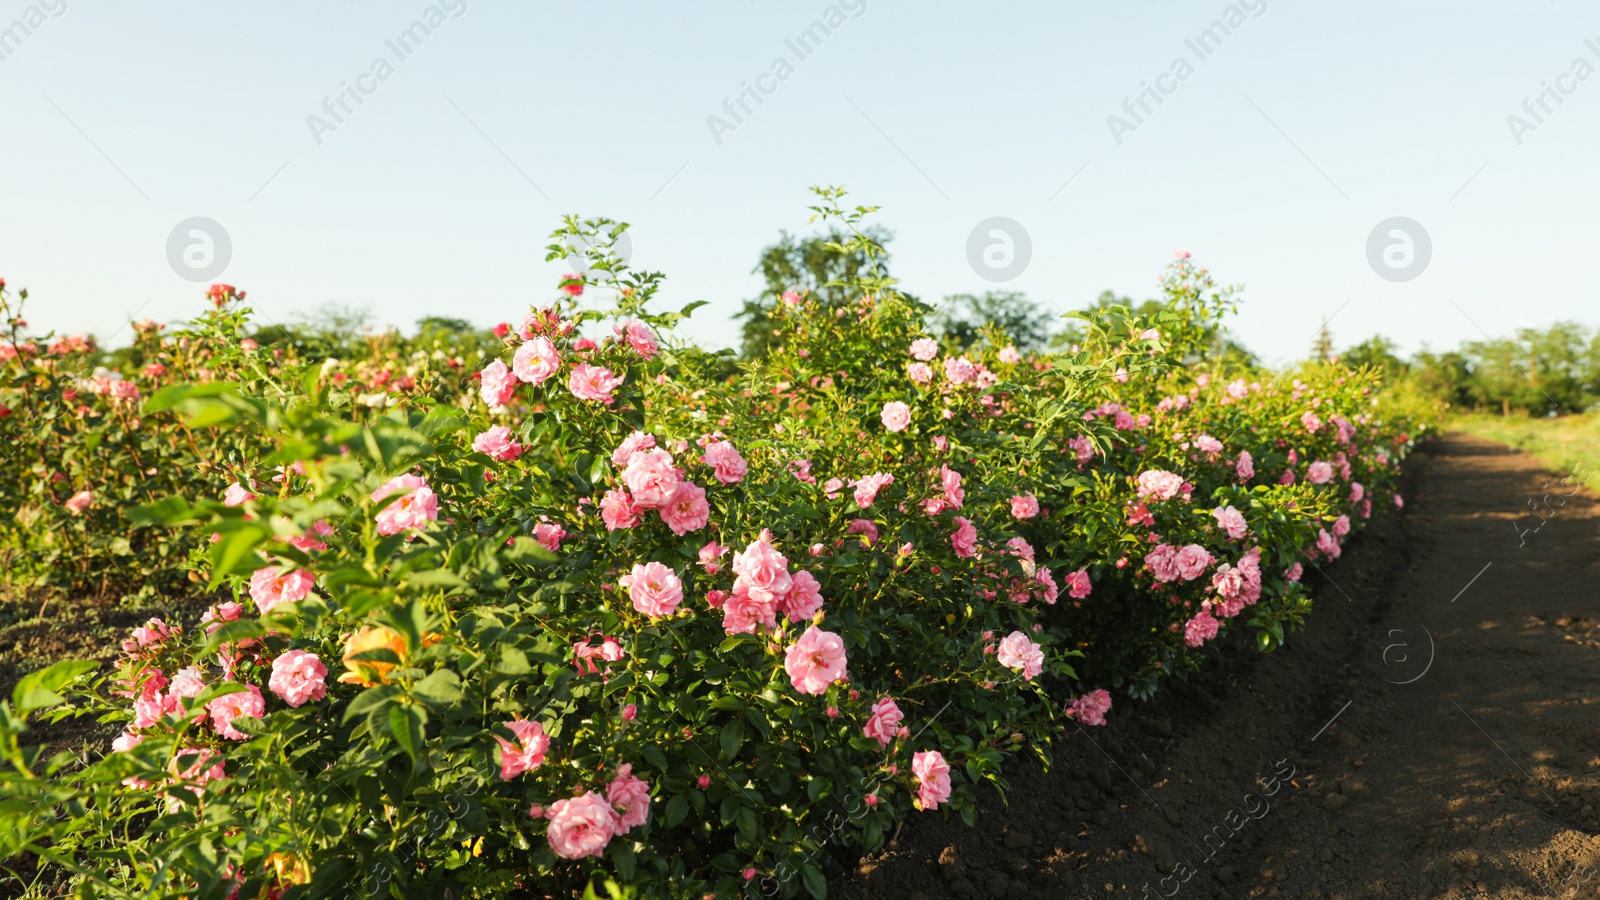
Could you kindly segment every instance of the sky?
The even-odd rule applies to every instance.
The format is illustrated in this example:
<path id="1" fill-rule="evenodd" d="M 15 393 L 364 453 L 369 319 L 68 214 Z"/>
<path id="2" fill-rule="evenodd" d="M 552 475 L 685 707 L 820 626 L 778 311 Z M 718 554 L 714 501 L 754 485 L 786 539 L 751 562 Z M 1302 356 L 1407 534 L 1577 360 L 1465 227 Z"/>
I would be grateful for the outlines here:
<path id="1" fill-rule="evenodd" d="M 566 212 L 632 222 L 633 265 L 666 273 L 661 307 L 708 301 L 680 331 L 703 346 L 735 346 L 739 304 L 762 288 L 753 265 L 781 230 L 807 235 L 811 184 L 843 185 L 892 232 L 892 272 L 923 299 L 994 289 L 1022 291 L 1048 309 L 1078 309 L 1106 289 L 1144 300 L 1175 251 L 1183 248 L 1244 299 L 1231 330 L 1267 361 L 1304 355 L 1324 318 L 1340 348 L 1381 332 L 1409 353 L 1566 319 L 1600 327 L 1590 262 L 1600 244 L 1600 6 L 1567 0 L 1341 3 L 1147 0 L 966 3 L 912 0 L 541 3 L 342 0 L 226 4 L 0 0 L 0 278 L 30 291 L 28 318 L 35 330 L 90 331 L 113 345 L 128 342 L 130 316 L 177 322 L 200 313 L 211 280 L 239 285 L 265 321 L 285 322 L 330 303 L 369 309 L 374 320 L 408 326 L 427 314 L 494 324 L 550 299 L 563 267 L 544 260 L 548 236 Z"/>

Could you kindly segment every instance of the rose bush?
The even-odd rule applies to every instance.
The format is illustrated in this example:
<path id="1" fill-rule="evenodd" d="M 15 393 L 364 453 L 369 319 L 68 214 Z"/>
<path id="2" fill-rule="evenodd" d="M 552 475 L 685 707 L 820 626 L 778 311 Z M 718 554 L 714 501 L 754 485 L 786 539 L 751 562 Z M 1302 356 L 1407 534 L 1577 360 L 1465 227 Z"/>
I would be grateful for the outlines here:
<path id="1" fill-rule="evenodd" d="M 179 592 L 188 587 L 189 557 L 205 535 L 135 527 L 125 512 L 169 496 L 194 496 L 219 482 L 241 484 L 241 492 L 272 492 L 282 481 L 280 473 L 254 471 L 255 448 L 234 431 L 189 426 L 171 412 L 144 409 L 141 401 L 171 384 L 235 385 L 251 396 L 281 399 L 298 390 L 306 377 L 316 373 L 327 384 L 329 410 L 355 420 L 419 399 L 456 397 L 481 355 L 490 335 L 428 326 L 408 339 L 393 331 L 338 341 L 314 331 L 251 327 L 244 294 L 227 285 L 212 285 L 205 313 L 183 327 L 170 328 L 145 318 L 131 321 L 132 345 L 105 352 L 87 335 L 30 335 L 24 313 L 27 291 L 10 293 L 0 281 L 0 528 L 0 584 L 74 592 L 91 591 L 142 597 Z"/>
<path id="2" fill-rule="evenodd" d="M 81 666 L 52 669 L 19 686 L 0 723 L 11 773 L 0 779 L 4 843 L 98 896 L 567 896 L 613 884 L 654 896 L 824 893 L 828 844 L 880 845 L 896 821 L 915 812 L 974 818 L 977 784 L 996 784 L 1007 753 L 1037 752 L 1114 713 L 1111 691 L 1148 698 L 1162 677 L 1195 668 L 1222 634 L 1239 628 L 1273 649 L 1310 608 L 1300 575 L 1329 558 L 1391 493 L 1410 437 L 1374 415 L 1371 374 L 1317 366 L 1280 377 L 1211 372 L 1202 339 L 1230 303 L 1186 257 L 1168 269 L 1164 312 L 1149 320 L 1119 310 L 1078 323 L 1085 340 L 1059 357 L 1025 357 L 997 334 L 959 354 L 924 331 L 928 307 L 903 295 L 875 264 L 849 285 L 858 301 L 841 309 L 792 293 L 776 309 L 771 356 L 731 375 L 702 352 L 669 339 L 682 315 L 654 310 L 659 274 L 633 272 L 609 249 L 624 225 L 568 219 L 550 247 L 552 259 L 586 246 L 589 278 L 572 278 L 503 333 L 504 348 L 458 387 L 353 417 L 328 368 L 309 369 L 292 390 L 255 390 L 256 382 L 171 385 L 141 407 L 238 449 L 236 466 L 201 493 L 145 504 L 131 518 L 203 535 L 202 577 L 221 593 L 195 629 L 154 620 L 127 639 L 118 671 L 92 683 Z M 97 716 L 122 728 L 110 754 L 45 758 L 20 740 L 29 712 Z M 861 225 L 871 208 L 842 209 L 842 191 L 822 191 L 815 211 L 854 235 L 844 249 L 882 258 Z"/>

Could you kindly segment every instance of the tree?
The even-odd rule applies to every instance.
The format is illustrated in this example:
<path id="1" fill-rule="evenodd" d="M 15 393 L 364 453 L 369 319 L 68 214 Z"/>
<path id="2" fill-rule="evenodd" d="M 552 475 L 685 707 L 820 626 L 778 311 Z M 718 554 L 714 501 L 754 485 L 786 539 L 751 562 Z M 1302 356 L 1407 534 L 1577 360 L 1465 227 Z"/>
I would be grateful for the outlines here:
<path id="1" fill-rule="evenodd" d="M 1380 335 L 1376 335 L 1361 343 L 1350 347 L 1341 356 L 1342 361 L 1351 368 L 1370 367 L 1383 373 L 1386 382 L 1400 378 L 1407 370 L 1407 364 L 1395 352 L 1399 347 L 1394 342 Z"/>
<path id="2" fill-rule="evenodd" d="M 1312 352 L 1312 359 L 1326 363 L 1333 358 L 1333 346 L 1332 335 L 1328 328 L 1326 319 L 1324 319 L 1313 341 Z"/>
<path id="3" fill-rule="evenodd" d="M 1052 316 L 1020 292 L 1008 291 L 989 291 L 981 295 L 959 294 L 946 297 L 931 324 L 935 331 L 954 340 L 963 351 L 978 342 L 987 326 L 997 326 L 1020 351 L 1041 350 L 1050 342 Z"/>
<path id="4" fill-rule="evenodd" d="M 844 252 L 839 248 L 852 237 L 836 227 L 824 233 L 798 239 L 783 230 L 777 242 L 764 249 L 753 272 L 762 275 L 766 285 L 758 297 L 744 301 L 742 310 L 734 317 L 742 320 L 742 355 L 748 359 L 764 357 L 773 338 L 769 312 L 786 292 L 809 293 L 830 307 L 843 306 L 855 299 L 841 283 L 855 278 L 871 268 L 871 262 L 863 252 Z M 894 236 L 887 229 L 872 226 L 865 234 L 880 245 L 886 245 Z M 888 258 L 886 254 L 878 260 L 880 267 L 886 268 Z"/>

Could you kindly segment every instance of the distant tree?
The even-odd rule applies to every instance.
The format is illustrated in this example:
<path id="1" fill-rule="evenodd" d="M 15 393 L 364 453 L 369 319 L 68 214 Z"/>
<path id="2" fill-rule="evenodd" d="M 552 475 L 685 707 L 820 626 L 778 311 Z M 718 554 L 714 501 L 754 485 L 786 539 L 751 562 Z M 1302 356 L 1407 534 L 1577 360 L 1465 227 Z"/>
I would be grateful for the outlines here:
<path id="1" fill-rule="evenodd" d="M 1053 316 L 1028 299 L 1024 293 L 1011 291 L 989 291 L 981 295 L 959 294 L 946 297 L 931 323 L 933 330 L 952 340 L 964 350 L 978 342 L 987 326 L 998 327 L 1020 351 L 1042 350 L 1050 343 Z"/>
<path id="2" fill-rule="evenodd" d="M 1376 335 L 1363 342 L 1346 349 L 1339 357 L 1344 363 L 1352 368 L 1370 367 L 1383 373 L 1386 381 L 1398 378 L 1407 371 L 1407 363 L 1394 352 L 1399 348 L 1394 342 L 1380 335 Z"/>
<path id="3" fill-rule="evenodd" d="M 1312 359 L 1324 362 L 1330 361 L 1334 355 L 1332 335 L 1328 328 L 1326 319 L 1324 319 L 1320 328 L 1313 340 L 1312 351 Z"/>
<path id="4" fill-rule="evenodd" d="M 753 272 L 762 275 L 766 285 L 756 298 L 744 301 L 742 309 L 735 317 L 742 320 L 742 355 L 748 359 L 764 357 L 773 340 L 770 312 L 787 291 L 808 293 L 830 307 L 844 305 L 856 299 L 834 282 L 853 277 L 871 266 L 864 253 L 843 253 L 837 248 L 850 237 L 836 229 L 806 238 L 797 238 L 784 231 L 777 242 L 764 249 Z M 893 236 L 888 230 L 872 226 L 865 233 L 880 245 L 887 245 Z M 882 266 L 889 260 L 885 254 L 879 261 Z"/>
<path id="5" fill-rule="evenodd" d="M 463 334 L 477 330 L 469 321 L 458 318 L 439 316 L 427 316 L 416 321 L 419 333 L 434 331 L 452 332 Z"/>
<path id="6" fill-rule="evenodd" d="M 320 333 L 334 339 L 348 341 L 371 329 L 372 325 L 371 310 L 366 307 L 357 307 L 330 301 L 310 312 L 301 312 L 296 315 L 305 330 Z"/>

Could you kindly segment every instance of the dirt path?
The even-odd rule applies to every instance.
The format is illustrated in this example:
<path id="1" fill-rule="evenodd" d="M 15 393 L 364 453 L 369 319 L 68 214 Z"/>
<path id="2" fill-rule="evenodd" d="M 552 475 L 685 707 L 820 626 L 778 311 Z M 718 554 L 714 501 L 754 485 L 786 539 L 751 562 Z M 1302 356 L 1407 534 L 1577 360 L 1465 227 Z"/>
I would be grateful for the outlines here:
<path id="1" fill-rule="evenodd" d="M 925 816 L 914 819 L 889 849 L 832 878 L 836 896 L 867 898 L 1172 896 L 1182 898 L 1473 898 L 1600 897 L 1600 877 L 1579 869 L 1600 864 L 1600 614 L 1600 505 L 1545 473 L 1531 457 L 1474 438 L 1449 434 L 1413 459 L 1406 490 L 1409 511 L 1380 522 L 1321 575 L 1312 621 L 1282 651 L 1263 657 L 1234 646 L 1201 676 L 1140 707 L 1120 698 L 1111 726 L 1068 736 L 1050 772 L 1017 771 L 1009 809 L 988 802 L 977 830 Z"/>

